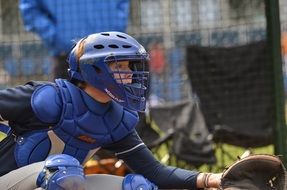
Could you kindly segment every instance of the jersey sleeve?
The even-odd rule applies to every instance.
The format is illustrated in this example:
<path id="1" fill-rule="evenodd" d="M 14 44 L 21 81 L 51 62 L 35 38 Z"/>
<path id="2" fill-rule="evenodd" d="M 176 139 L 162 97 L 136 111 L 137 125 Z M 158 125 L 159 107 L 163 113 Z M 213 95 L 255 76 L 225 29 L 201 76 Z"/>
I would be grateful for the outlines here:
<path id="1" fill-rule="evenodd" d="M 12 88 L 5 89 L 0 91 L 0 113 L 1 117 L 0 117 L 2 120 L 13 121 L 19 121 L 24 117 L 28 114 L 27 113 L 31 112 L 30 99 L 35 87 L 32 86 L 27 84 L 28 85 L 23 85 Z"/>
<path id="2" fill-rule="evenodd" d="M 26 84 L 11 88 L 0 90 L 0 120 L 4 121 L 8 121 L 10 127 L 17 133 L 21 133 L 25 131 L 28 131 L 32 129 L 36 129 L 47 128 L 49 125 L 42 122 L 36 117 L 31 105 L 31 97 L 36 88 L 43 84 L 39 82 L 29 82 Z"/>
<path id="3" fill-rule="evenodd" d="M 115 152 L 116 156 L 124 161 L 129 167 L 132 171 L 138 174 L 141 174 L 149 180 L 155 184 L 161 189 L 196 189 L 196 182 L 199 172 L 186 170 L 184 169 L 164 165 L 157 160 L 156 159 L 151 152 L 142 141 L 135 131 L 125 138 L 118 142 L 113 144 L 106 148 L 111 151 Z"/>

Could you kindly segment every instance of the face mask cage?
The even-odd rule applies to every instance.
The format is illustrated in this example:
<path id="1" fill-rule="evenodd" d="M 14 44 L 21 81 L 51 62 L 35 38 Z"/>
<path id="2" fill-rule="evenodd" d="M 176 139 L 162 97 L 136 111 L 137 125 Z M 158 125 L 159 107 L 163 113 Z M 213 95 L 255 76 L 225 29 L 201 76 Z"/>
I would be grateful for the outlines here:
<path id="1" fill-rule="evenodd" d="M 116 56 L 108 57 L 105 61 L 107 65 L 114 64 L 116 65 L 113 70 L 110 70 L 110 75 L 114 78 L 116 82 L 123 90 L 125 92 L 126 102 L 128 105 L 128 107 L 137 107 L 136 110 L 141 111 L 145 109 L 146 99 L 148 91 L 149 85 L 149 76 L 148 57 L 141 55 L 131 56 Z M 125 66 L 125 70 L 121 68 L 121 62 L 128 62 L 128 66 Z"/>

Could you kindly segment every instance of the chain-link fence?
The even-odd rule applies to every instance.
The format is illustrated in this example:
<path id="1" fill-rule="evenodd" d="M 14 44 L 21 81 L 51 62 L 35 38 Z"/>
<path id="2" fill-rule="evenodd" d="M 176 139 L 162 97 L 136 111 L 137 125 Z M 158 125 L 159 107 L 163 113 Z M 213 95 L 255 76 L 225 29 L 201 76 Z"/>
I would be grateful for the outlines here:
<path id="1" fill-rule="evenodd" d="M 262 40 L 266 38 L 266 21 L 264 7 L 264 1 L 260 0 L 256 0 L 239 2 L 235 0 L 159 0 L 155 1 L 145 0 L 131 2 L 127 32 L 135 36 L 148 50 L 152 52 L 152 75 L 152 94 L 166 101 L 177 101 L 185 98 L 189 92 L 185 66 L 186 62 L 185 57 L 185 48 L 189 45 L 212 46 L 233 46 L 245 44 Z M 39 37 L 34 33 L 25 31 L 23 25 L 22 19 L 18 7 L 18 0 L 13 0 L 8 2 L 1 0 L 1 17 L 0 21 L 1 27 L 0 35 L 1 47 L 1 85 L 6 86 L 32 79 L 42 78 L 47 79 L 51 69 L 51 61 L 47 49 L 43 44 Z M 286 21 L 286 2 L 280 0 L 280 7 L 282 31 L 282 38 L 287 30 Z M 105 17 L 105 13 L 101 15 L 98 20 L 94 20 L 95 24 L 100 21 L 106 23 L 105 25 L 113 24 L 118 18 Z M 71 28 L 76 25 L 64 23 L 66 30 L 75 32 L 85 30 L 82 28 Z M 69 7 L 64 8 L 54 8 L 60 10 L 64 10 L 63 14 L 69 14 Z M 62 3 L 50 3 L 50 6 L 60 7 Z M 95 7 L 95 11 L 110 12 L 110 10 L 99 10 Z M 64 26 L 60 32 L 66 34 Z M 78 10 L 79 16 L 84 14 Z"/>

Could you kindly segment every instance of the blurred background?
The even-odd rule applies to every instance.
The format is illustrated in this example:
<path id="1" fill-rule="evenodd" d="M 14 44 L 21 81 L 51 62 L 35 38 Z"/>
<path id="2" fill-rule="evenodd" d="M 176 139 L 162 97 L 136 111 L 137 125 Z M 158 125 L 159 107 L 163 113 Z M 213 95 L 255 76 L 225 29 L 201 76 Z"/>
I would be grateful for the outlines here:
<path id="1" fill-rule="evenodd" d="M 287 159 L 285 112 L 285 98 L 287 91 L 287 0 L 135 0 L 9 0 L 0 0 L 0 88 L 7 88 L 33 80 L 52 80 L 63 75 L 54 71 L 64 65 L 69 50 L 75 41 L 90 33 L 112 30 L 123 31 L 135 37 L 150 53 L 150 70 L 151 74 L 148 110 L 142 116 L 137 130 L 146 143 L 162 162 L 177 166 L 207 170 L 220 170 L 245 152 L 281 154 L 285 164 Z"/>

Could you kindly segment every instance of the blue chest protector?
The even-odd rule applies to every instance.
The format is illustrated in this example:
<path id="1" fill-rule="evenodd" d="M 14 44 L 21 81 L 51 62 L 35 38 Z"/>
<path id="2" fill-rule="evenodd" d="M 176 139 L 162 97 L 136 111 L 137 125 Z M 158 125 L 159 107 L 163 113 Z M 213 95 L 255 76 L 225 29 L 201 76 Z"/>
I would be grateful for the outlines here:
<path id="1" fill-rule="evenodd" d="M 60 118 L 56 125 L 47 130 L 40 130 L 27 133 L 17 139 L 17 144 L 15 150 L 15 155 L 16 161 L 19 167 L 35 162 L 45 160 L 49 154 L 62 153 L 70 155 L 78 159 L 80 163 L 84 162 L 90 151 L 105 145 L 118 141 L 128 135 L 134 128 L 138 121 L 138 117 L 137 113 L 126 109 L 112 101 L 107 104 L 101 104 L 93 99 L 83 91 L 65 80 L 59 79 L 56 81 L 58 88 L 50 84 L 39 87 L 33 94 L 31 102 L 34 111 L 38 118 L 44 122 L 52 121 L 58 117 Z M 57 149 L 59 142 L 63 144 L 63 149 Z M 58 114 L 53 112 L 53 110 L 59 110 Z M 58 103 L 54 103 L 57 99 L 60 101 Z"/>

